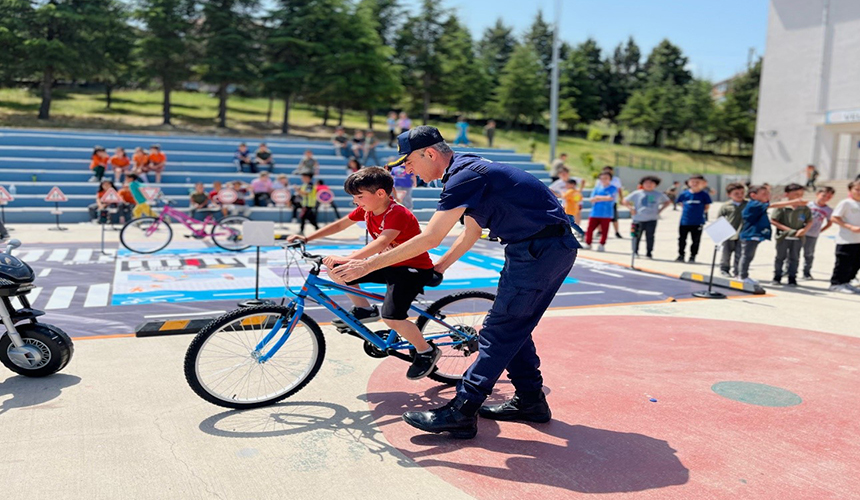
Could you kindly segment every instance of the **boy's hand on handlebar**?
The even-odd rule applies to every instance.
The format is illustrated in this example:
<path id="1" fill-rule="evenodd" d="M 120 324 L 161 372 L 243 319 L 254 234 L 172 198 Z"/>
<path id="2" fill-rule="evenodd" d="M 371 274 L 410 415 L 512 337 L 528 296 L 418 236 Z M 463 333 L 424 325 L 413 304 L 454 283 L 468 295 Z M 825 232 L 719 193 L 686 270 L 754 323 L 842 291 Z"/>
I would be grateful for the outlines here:
<path id="1" fill-rule="evenodd" d="M 323 258 L 323 262 L 328 268 L 332 269 L 338 265 L 344 264 L 350 261 L 351 259 L 341 256 L 330 255 Z"/>
<path id="2" fill-rule="evenodd" d="M 294 234 L 288 236 L 287 239 L 288 242 L 292 242 L 299 241 L 305 243 L 307 243 L 307 239 L 308 238 L 303 235 Z"/>

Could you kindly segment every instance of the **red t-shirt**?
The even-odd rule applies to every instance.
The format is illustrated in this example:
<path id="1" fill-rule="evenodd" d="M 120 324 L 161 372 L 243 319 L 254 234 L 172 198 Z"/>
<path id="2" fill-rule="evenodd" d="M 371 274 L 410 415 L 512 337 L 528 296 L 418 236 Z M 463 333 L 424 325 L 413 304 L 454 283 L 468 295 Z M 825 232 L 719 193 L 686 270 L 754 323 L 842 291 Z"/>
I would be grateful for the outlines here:
<path id="1" fill-rule="evenodd" d="M 349 219 L 358 222 L 367 221 L 368 231 L 375 241 L 385 229 L 399 230 L 400 232 L 391 244 L 389 248 L 397 247 L 421 233 L 419 223 L 411 211 L 399 204 L 392 202 L 386 211 L 379 215 L 368 214 L 359 206 L 348 215 Z M 396 263 L 391 267 L 412 267 L 418 269 L 430 269 L 434 267 L 432 261 L 427 251 L 410 259 Z"/>

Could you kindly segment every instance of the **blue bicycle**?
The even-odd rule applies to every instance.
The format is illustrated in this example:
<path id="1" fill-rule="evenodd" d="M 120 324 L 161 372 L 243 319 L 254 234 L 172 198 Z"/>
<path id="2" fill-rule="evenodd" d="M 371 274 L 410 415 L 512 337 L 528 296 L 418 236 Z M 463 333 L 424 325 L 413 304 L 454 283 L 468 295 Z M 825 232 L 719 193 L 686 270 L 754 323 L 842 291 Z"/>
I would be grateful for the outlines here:
<path id="1" fill-rule="evenodd" d="M 300 257 L 312 265 L 304 284 L 287 305 L 267 305 L 236 309 L 215 319 L 200 331 L 191 343 L 186 354 L 184 366 L 187 381 L 197 395 L 214 404 L 228 408 L 245 409 L 269 405 L 293 395 L 309 383 L 320 369 L 325 355 L 325 340 L 319 324 L 304 313 L 306 300 L 311 300 L 326 308 L 347 325 L 338 331 L 362 338 L 365 353 L 374 358 L 393 356 L 411 362 L 415 352 L 410 343 L 401 339 L 394 330 L 372 331 L 324 293 L 323 289 L 334 290 L 382 302 L 384 296 L 319 278 L 323 257 L 307 253 L 303 243 L 298 242 L 286 245 L 288 256 L 292 253 L 295 263 Z M 452 385 L 458 382 L 477 354 L 480 331 L 495 298 L 494 294 L 481 291 L 463 291 L 446 296 L 423 308 L 412 305 L 411 310 L 418 314 L 417 325 L 428 342 L 432 342 L 442 350 L 442 356 L 429 377 L 436 381 Z M 427 286 L 439 286 L 440 279 Z"/>

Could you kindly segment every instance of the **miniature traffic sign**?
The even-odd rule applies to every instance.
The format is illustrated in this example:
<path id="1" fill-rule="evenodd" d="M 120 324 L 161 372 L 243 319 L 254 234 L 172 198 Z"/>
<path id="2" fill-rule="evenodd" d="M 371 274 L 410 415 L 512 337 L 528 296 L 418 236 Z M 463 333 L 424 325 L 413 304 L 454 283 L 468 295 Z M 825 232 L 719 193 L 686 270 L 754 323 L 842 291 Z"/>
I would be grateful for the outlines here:
<path id="1" fill-rule="evenodd" d="M 110 188 L 102 195 L 101 200 L 104 203 L 119 203 L 122 201 L 116 190 L 114 188 Z"/>
<path id="2" fill-rule="evenodd" d="M 144 196 L 148 201 L 152 201 L 158 197 L 161 188 L 155 187 L 141 187 L 141 191 Z"/>
<path id="3" fill-rule="evenodd" d="M 286 205 L 289 201 L 290 197 L 289 192 L 285 189 L 277 189 L 273 190 L 270 196 L 272 201 L 277 205 Z"/>
<path id="4" fill-rule="evenodd" d="M 55 186 L 50 190 L 44 201 L 51 202 L 64 202 L 68 201 L 67 197 L 64 194 L 59 187 Z"/>
<path id="5" fill-rule="evenodd" d="M 334 197 L 333 193 L 330 190 L 327 189 L 323 190 L 319 190 L 317 196 L 317 200 L 321 203 L 330 203 L 333 201 Z"/>
<path id="6" fill-rule="evenodd" d="M 0 203 L 6 203 L 14 201 L 14 197 L 2 186 L 0 186 Z"/>
<path id="7" fill-rule="evenodd" d="M 230 205 L 234 203 L 238 200 L 238 195 L 237 191 L 231 188 L 225 188 L 218 191 L 218 200 L 223 204 Z"/>

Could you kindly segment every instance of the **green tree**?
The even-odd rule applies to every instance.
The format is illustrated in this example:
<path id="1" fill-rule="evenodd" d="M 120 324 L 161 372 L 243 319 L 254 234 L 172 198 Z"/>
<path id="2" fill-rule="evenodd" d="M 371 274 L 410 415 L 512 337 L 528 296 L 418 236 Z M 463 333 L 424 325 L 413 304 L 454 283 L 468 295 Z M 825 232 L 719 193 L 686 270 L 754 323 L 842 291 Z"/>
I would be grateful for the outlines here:
<path id="1" fill-rule="evenodd" d="M 609 78 L 609 70 L 608 65 L 601 57 L 601 50 L 595 40 L 589 38 L 570 51 L 566 60 L 561 63 L 560 96 L 562 101 L 570 101 L 574 106 L 582 122 L 589 123 L 602 117 L 604 110 L 604 99 Z"/>
<path id="2" fill-rule="evenodd" d="M 371 17 L 382 44 L 388 47 L 393 47 L 395 43 L 398 28 L 403 18 L 403 11 L 397 0 L 360 0 L 358 6 L 360 10 L 365 9 L 369 9 Z"/>
<path id="3" fill-rule="evenodd" d="M 12 0 L 3 4 L 4 10 L 15 17 L 11 22 L 22 23 L 19 30 L 6 28 L 0 36 L 23 44 L 7 52 L 14 65 L 13 71 L 19 76 L 28 77 L 37 75 L 41 82 L 40 91 L 42 99 L 39 110 L 38 119 L 49 120 L 54 80 L 58 78 L 88 78 L 93 76 L 96 59 L 101 56 L 95 43 L 99 32 L 104 30 L 104 14 L 116 8 L 113 0 L 49 0 L 45 2 L 23 2 Z M 8 26 L 8 20 L 3 24 Z"/>
<path id="4" fill-rule="evenodd" d="M 92 60 L 93 68 L 92 76 L 103 84 L 105 88 L 105 96 L 106 106 L 109 110 L 112 105 L 112 92 L 114 88 L 124 85 L 133 79 L 136 68 L 136 61 L 134 54 L 135 33 L 129 23 L 130 13 L 124 4 L 116 2 L 107 6 L 109 10 L 103 13 L 102 28 L 96 31 L 93 43 L 100 55 Z"/>
<path id="5" fill-rule="evenodd" d="M 443 25 L 443 35 L 440 45 L 443 54 L 441 88 L 442 102 L 452 107 L 459 112 L 474 112 L 483 109 L 490 96 L 490 81 L 486 71 L 475 53 L 475 46 L 468 30 L 452 14 Z"/>
<path id="6" fill-rule="evenodd" d="M 761 59 L 746 72 L 736 77 L 729 85 L 725 100 L 720 108 L 719 127 L 721 132 L 720 136 L 724 139 L 732 139 L 737 141 L 741 144 L 751 144 L 754 138 L 758 99 L 758 94 L 761 72 Z"/>
<path id="7" fill-rule="evenodd" d="M 615 120 L 617 116 L 632 93 L 640 88 L 643 75 L 643 71 L 641 63 L 641 51 L 631 36 L 624 45 L 620 43 L 614 50 L 612 57 L 608 60 L 609 68 L 609 77 L 607 81 L 606 95 L 604 106 L 606 116 L 611 120 Z"/>
<path id="8" fill-rule="evenodd" d="M 292 98 L 301 94 L 316 75 L 322 76 L 324 71 L 329 70 L 322 64 L 329 53 L 327 46 L 333 36 L 340 36 L 339 26 L 336 17 L 338 4 L 331 0 L 281 0 L 267 21 L 270 25 L 265 44 L 267 61 L 264 73 L 267 88 L 284 99 L 285 106 L 281 132 L 285 134 L 289 132 L 289 113 Z M 319 89 L 318 82 L 314 82 L 314 87 Z"/>
<path id="9" fill-rule="evenodd" d="M 253 38 L 258 31 L 252 15 L 258 6 L 257 0 L 203 0 L 203 22 L 201 26 L 202 49 L 202 80 L 218 86 L 219 109 L 217 127 L 226 128 L 228 88 L 231 84 L 239 84 L 252 81 L 257 75 L 257 61 L 258 45 Z"/>
<path id="10" fill-rule="evenodd" d="M 493 26 L 485 29 L 482 39 L 478 42 L 477 46 L 478 56 L 489 78 L 489 82 L 490 88 L 494 90 L 498 87 L 501 74 L 513 51 L 517 45 L 517 41 L 513 34 L 513 28 L 505 25 L 500 17 Z"/>
<path id="11" fill-rule="evenodd" d="M 393 49 L 382 44 L 374 17 L 374 11 L 365 4 L 359 4 L 353 12 L 343 11 L 337 14 L 335 19 L 341 27 L 340 32 L 349 34 L 349 37 L 336 37 L 326 47 L 328 51 L 324 57 L 323 65 L 328 71 L 318 80 L 314 79 L 314 85 L 321 84 L 322 91 L 317 96 L 326 102 L 335 102 L 341 111 L 345 107 L 362 110 L 367 113 L 368 127 L 372 129 L 374 111 L 379 108 L 388 108 L 403 90 L 398 77 L 400 68 L 390 62 L 393 54 Z"/>
<path id="12" fill-rule="evenodd" d="M 171 92 L 183 81 L 190 77 L 191 73 L 190 67 L 194 57 L 190 40 L 195 19 L 195 2 L 191 0 L 140 0 L 137 16 L 144 24 L 145 30 L 138 47 L 145 74 L 160 79 L 163 93 L 163 124 L 171 125 Z"/>
<path id="13" fill-rule="evenodd" d="M 532 47 L 535 52 L 539 57 L 547 83 L 547 89 L 549 84 L 549 77 L 552 67 L 552 53 L 553 33 L 552 26 L 543 19 L 542 11 L 539 9 L 535 19 L 523 36 L 523 43 Z"/>
<path id="14" fill-rule="evenodd" d="M 688 61 L 680 49 L 667 40 L 664 40 L 650 52 L 644 68 L 645 75 L 642 89 L 633 93 L 619 114 L 618 120 L 629 127 L 646 130 L 652 134 L 652 146 L 658 146 L 664 133 L 675 134 L 683 129 L 684 123 L 682 108 L 679 104 L 684 102 L 688 83 L 693 79 L 686 67 Z"/>
<path id="15" fill-rule="evenodd" d="M 695 79 L 689 83 L 682 106 L 681 114 L 682 128 L 699 136 L 699 149 L 704 150 L 704 137 L 714 129 L 716 108 L 711 93 L 712 84 L 708 81 Z"/>
<path id="16" fill-rule="evenodd" d="M 0 52 L 0 83 L 10 83 L 21 76 L 23 64 L 25 60 L 25 42 L 28 37 L 27 28 L 32 22 L 34 12 L 28 0 L 2 0 L 0 4 L 0 47 L 4 47 Z"/>
<path id="17" fill-rule="evenodd" d="M 508 119 L 508 128 L 515 127 L 521 118 L 525 118 L 533 122 L 540 117 L 546 108 L 547 100 L 543 78 L 544 70 L 534 49 L 527 45 L 520 45 L 513 52 L 501 75 L 499 88 L 497 94 L 497 106 L 500 113 Z"/>
<path id="18" fill-rule="evenodd" d="M 422 103 L 422 123 L 426 124 L 429 119 L 429 110 L 432 99 L 439 96 L 439 87 L 443 74 L 443 66 L 441 44 L 442 35 L 444 30 L 443 21 L 446 11 L 438 6 L 438 2 L 431 0 L 422 0 L 422 7 L 418 14 L 408 17 L 403 27 L 399 30 L 396 42 L 398 64 L 404 68 L 403 77 L 404 84 L 413 101 Z"/>

